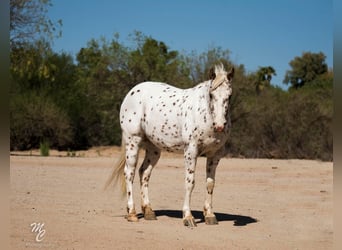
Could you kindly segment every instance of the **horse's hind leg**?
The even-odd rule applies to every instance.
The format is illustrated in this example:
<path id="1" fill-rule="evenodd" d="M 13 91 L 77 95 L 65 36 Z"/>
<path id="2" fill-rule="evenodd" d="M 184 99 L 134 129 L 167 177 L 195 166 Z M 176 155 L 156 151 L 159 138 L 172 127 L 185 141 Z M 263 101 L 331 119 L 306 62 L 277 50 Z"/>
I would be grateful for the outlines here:
<path id="1" fill-rule="evenodd" d="M 141 201 L 142 211 L 146 220 L 155 220 L 156 218 L 155 214 L 151 207 L 151 205 L 149 199 L 148 188 L 150 176 L 153 168 L 156 164 L 160 157 L 160 149 L 156 147 L 156 146 L 149 142 L 147 142 L 146 145 L 146 151 L 145 158 L 139 170 L 140 181 L 141 187 Z"/>
<path id="2" fill-rule="evenodd" d="M 141 141 L 141 137 L 137 136 L 127 136 L 125 140 L 126 142 L 126 162 L 124 170 L 124 174 L 126 183 L 127 201 L 127 209 L 128 215 L 126 220 L 134 222 L 138 221 L 138 218 L 136 214 L 133 196 L 133 184 L 135 173 L 136 166 L 138 158 L 139 146 L 139 145 Z"/>

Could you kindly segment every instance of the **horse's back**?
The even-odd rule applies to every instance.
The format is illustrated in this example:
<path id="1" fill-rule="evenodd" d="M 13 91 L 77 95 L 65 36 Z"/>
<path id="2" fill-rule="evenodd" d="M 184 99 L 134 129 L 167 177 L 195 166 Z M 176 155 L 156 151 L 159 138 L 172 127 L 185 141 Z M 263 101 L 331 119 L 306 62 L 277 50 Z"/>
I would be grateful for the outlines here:
<path id="1" fill-rule="evenodd" d="M 120 113 L 120 121 L 122 130 L 127 132 L 129 134 L 139 134 L 148 132 L 152 133 L 151 128 L 156 126 L 149 126 L 152 122 L 159 126 L 163 122 L 167 119 L 170 120 L 176 120 L 176 114 L 173 114 L 176 104 L 181 101 L 183 90 L 161 82 L 144 82 L 137 85 L 130 90 L 126 96 L 121 106 Z"/>

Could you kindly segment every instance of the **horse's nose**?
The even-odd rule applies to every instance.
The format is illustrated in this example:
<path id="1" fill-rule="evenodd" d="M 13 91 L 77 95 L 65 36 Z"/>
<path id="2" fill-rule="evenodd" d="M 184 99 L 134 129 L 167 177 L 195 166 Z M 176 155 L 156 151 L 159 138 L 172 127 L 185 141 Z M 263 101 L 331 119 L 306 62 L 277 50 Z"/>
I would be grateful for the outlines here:
<path id="1" fill-rule="evenodd" d="M 215 126 L 215 128 L 214 128 L 216 132 L 223 132 L 224 128 L 224 126 Z"/>

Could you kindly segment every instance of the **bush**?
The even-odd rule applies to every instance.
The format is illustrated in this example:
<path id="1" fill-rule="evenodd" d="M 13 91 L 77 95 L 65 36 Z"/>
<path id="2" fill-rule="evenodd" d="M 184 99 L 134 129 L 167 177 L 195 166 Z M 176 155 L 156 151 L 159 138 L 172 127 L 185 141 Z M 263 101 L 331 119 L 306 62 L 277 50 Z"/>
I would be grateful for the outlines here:
<path id="1" fill-rule="evenodd" d="M 49 142 L 46 140 L 42 140 L 44 141 L 40 142 L 40 155 L 43 156 L 49 156 L 49 150 L 50 150 L 49 146 Z"/>
<path id="2" fill-rule="evenodd" d="M 33 92 L 28 92 L 25 94 L 21 94 L 12 99 L 10 103 L 10 146 L 11 150 L 24 150 L 34 148 L 38 148 L 43 139 L 50 141 L 50 146 L 54 147 L 67 145 L 70 141 L 72 137 L 69 120 L 66 114 L 61 110 L 48 98 Z"/>

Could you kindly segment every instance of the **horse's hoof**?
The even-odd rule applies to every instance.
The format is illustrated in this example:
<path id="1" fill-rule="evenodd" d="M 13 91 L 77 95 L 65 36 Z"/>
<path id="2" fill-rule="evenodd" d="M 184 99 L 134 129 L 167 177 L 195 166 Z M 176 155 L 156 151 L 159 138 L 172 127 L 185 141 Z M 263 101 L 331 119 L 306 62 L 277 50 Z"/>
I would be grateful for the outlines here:
<path id="1" fill-rule="evenodd" d="M 183 222 L 184 226 L 186 226 L 190 228 L 195 227 L 197 226 L 193 216 L 188 216 L 184 218 L 183 217 Z"/>
<path id="2" fill-rule="evenodd" d="M 126 217 L 127 221 L 132 222 L 138 222 L 139 220 L 136 214 L 128 214 Z"/>
<path id="3" fill-rule="evenodd" d="M 143 207 L 142 210 L 144 215 L 144 219 L 147 220 L 157 220 L 157 218 L 154 211 L 150 208 L 152 207 L 147 206 L 145 207 Z"/>
<path id="4" fill-rule="evenodd" d="M 206 216 L 205 217 L 205 223 L 208 225 L 214 225 L 218 224 L 218 222 L 215 216 L 216 215 L 208 215 Z"/>

